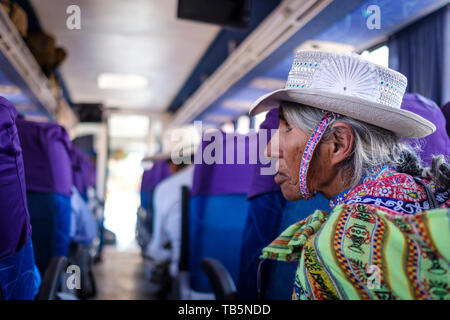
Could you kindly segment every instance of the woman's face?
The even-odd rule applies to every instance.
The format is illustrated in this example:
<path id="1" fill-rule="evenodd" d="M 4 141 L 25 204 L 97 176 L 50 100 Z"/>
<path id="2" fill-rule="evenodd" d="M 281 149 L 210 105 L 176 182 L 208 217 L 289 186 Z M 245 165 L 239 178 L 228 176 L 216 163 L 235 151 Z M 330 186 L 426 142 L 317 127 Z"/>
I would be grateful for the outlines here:
<path id="1" fill-rule="evenodd" d="M 344 183 L 344 177 L 348 178 L 338 168 L 340 163 L 349 157 L 353 151 L 354 136 L 352 128 L 346 122 L 338 122 L 332 125 L 333 132 L 338 132 L 329 136 L 326 141 L 322 139 L 313 154 L 308 171 L 306 184 L 310 193 L 321 192 L 326 198 L 331 198 L 349 187 L 348 183 Z M 275 182 L 280 185 L 284 197 L 288 200 L 293 201 L 302 199 L 299 182 L 299 175 L 301 160 L 305 146 L 309 138 L 308 134 L 295 126 L 287 120 L 280 119 L 279 129 L 268 144 L 266 151 L 268 157 L 274 158 L 278 158 L 278 173 L 275 177 Z"/>
<path id="2" fill-rule="evenodd" d="M 280 119 L 279 129 L 269 143 L 266 151 L 268 156 L 274 158 L 278 158 L 278 173 L 275 177 L 275 182 L 280 185 L 284 197 L 290 201 L 300 200 L 302 197 L 300 190 L 299 175 L 301 160 L 305 146 L 309 138 L 308 134 L 295 126 L 287 120 Z M 308 190 L 312 193 L 316 191 L 322 192 L 326 196 L 335 192 L 335 185 L 331 184 L 338 179 L 338 172 L 335 165 L 340 160 L 333 152 L 337 150 L 336 146 L 333 139 L 329 141 L 322 141 L 319 145 L 314 153 L 308 170 L 307 183 Z"/>
<path id="3" fill-rule="evenodd" d="M 275 182 L 280 185 L 282 193 L 286 199 L 292 201 L 301 199 L 300 187 L 298 178 L 302 153 L 308 138 L 308 135 L 300 129 L 293 126 L 283 119 L 280 119 L 279 129 L 269 143 L 267 149 L 267 156 L 274 158 L 278 158 L 278 172 L 275 178 Z"/>

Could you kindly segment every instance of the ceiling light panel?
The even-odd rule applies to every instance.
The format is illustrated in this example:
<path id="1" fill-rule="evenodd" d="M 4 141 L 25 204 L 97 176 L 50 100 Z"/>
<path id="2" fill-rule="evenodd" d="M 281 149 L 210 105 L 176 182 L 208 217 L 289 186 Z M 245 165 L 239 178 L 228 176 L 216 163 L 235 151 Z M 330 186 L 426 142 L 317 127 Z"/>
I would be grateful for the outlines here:
<path id="1" fill-rule="evenodd" d="M 101 89 L 126 90 L 136 90 L 143 89 L 147 88 L 148 84 L 147 78 L 137 74 L 125 74 L 105 73 L 101 73 L 98 78 L 98 87 Z"/>

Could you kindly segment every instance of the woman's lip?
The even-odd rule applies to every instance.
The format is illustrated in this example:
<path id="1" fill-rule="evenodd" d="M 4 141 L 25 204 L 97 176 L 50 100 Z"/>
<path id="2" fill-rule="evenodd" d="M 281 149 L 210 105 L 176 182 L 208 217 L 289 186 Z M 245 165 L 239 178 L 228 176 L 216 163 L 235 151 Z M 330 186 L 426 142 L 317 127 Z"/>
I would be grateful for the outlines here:
<path id="1" fill-rule="evenodd" d="M 281 185 L 283 183 L 288 180 L 288 177 L 282 173 L 278 172 L 279 173 L 275 176 L 274 180 L 277 184 Z"/>

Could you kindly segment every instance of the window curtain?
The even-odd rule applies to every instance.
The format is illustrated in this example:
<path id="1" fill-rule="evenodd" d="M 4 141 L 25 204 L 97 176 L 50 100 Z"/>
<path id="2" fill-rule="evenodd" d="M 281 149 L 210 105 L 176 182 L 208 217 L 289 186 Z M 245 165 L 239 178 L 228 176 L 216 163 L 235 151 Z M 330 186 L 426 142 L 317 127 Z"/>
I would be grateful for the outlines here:
<path id="1" fill-rule="evenodd" d="M 403 29 L 390 37 L 388 41 L 389 51 L 389 67 L 402 73 L 408 78 L 408 83 L 407 92 L 418 93 L 433 100 L 440 106 L 447 102 L 448 97 L 447 76 L 450 60 L 448 47 L 450 42 L 448 31 L 445 30 L 450 22 L 448 18 L 450 10 L 450 5 L 448 5 Z"/>

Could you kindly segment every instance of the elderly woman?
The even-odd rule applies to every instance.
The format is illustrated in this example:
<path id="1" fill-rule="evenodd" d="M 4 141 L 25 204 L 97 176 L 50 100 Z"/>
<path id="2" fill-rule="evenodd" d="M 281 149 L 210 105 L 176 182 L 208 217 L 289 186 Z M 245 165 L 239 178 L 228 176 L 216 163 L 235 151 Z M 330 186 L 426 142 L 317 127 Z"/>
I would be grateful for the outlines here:
<path id="1" fill-rule="evenodd" d="M 353 54 L 341 54 L 301 51 L 296 54 L 285 88 L 271 93 L 257 100 L 251 110 L 252 115 L 276 107 L 280 108 L 280 125 L 268 148 L 268 156 L 278 158 L 279 170 L 275 180 L 288 200 L 310 199 L 319 191 L 331 201 L 332 213 L 317 210 L 306 219 L 291 226 L 263 250 L 262 258 L 285 261 L 299 261 L 292 299 L 450 299 L 450 252 L 449 205 L 450 169 L 443 156 L 434 157 L 431 168 L 422 168 L 420 160 L 411 148 L 401 142 L 401 137 L 418 138 L 434 133 L 434 125 L 420 116 L 400 108 L 407 81 L 404 76 L 392 70 L 370 63 Z"/>

